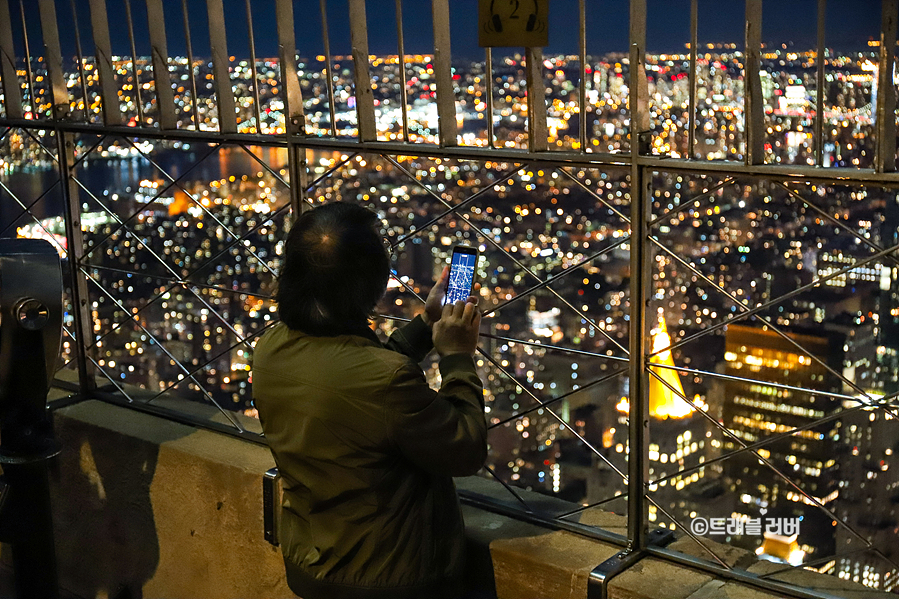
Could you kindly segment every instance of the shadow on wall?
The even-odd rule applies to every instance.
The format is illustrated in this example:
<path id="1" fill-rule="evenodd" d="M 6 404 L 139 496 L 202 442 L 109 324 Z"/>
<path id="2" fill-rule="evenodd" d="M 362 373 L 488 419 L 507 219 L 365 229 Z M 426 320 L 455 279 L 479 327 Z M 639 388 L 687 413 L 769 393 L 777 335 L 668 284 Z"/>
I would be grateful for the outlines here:
<path id="1" fill-rule="evenodd" d="M 98 429 L 69 421 L 65 425 L 58 420 L 56 434 L 65 449 L 51 469 L 51 482 L 55 535 L 61 585 L 67 590 L 85 598 L 141 599 L 143 585 L 154 576 L 160 560 L 159 548 L 150 490 L 156 468 L 160 441 L 174 440 L 177 435 L 151 442 L 105 429 L 98 435 Z"/>

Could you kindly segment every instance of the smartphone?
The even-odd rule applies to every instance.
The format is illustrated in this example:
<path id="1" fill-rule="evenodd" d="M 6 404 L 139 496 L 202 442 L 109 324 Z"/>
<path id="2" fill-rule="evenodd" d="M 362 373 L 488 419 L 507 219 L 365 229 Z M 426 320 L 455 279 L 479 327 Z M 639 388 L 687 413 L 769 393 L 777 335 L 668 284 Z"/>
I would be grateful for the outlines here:
<path id="1" fill-rule="evenodd" d="M 459 300 L 466 301 L 471 294 L 473 288 L 478 257 L 478 251 L 474 248 L 466 246 L 456 246 L 453 250 L 450 266 L 450 270 L 447 277 L 444 304 L 452 304 Z"/>

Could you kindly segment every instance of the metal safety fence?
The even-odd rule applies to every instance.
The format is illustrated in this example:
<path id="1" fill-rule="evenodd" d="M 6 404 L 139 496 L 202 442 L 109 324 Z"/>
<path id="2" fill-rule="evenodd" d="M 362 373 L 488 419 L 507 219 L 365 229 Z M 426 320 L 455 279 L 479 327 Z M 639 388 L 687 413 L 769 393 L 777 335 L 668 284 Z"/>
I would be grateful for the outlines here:
<path id="1" fill-rule="evenodd" d="M 479 247 L 484 321 L 477 361 L 484 383 L 491 452 L 484 472 L 507 488 L 513 501 L 487 507 L 622 545 L 620 559 L 591 579 L 599 583 L 644 555 L 653 555 L 788 596 L 835 596 L 807 588 L 794 574 L 808 568 L 888 591 L 897 588 L 895 450 L 899 314 L 899 216 L 894 81 L 897 1 L 884 0 L 879 42 L 863 77 L 842 77 L 843 59 L 825 46 L 827 4 L 817 2 L 817 44 L 795 68 L 816 92 L 800 110 L 776 99 L 777 78 L 767 61 L 794 60 L 761 44 L 762 0 L 746 0 L 744 46 L 699 53 L 699 1 L 691 1 L 687 53 L 672 57 L 647 54 L 647 1 L 620 2 L 630 13 L 630 52 L 605 58 L 588 55 L 589 3 L 569 3 L 575 51 L 559 57 L 533 47 L 516 54 L 461 61 L 450 50 L 461 15 L 447 0 L 432 0 L 428 17 L 432 45 L 424 55 L 406 53 L 403 17 L 421 25 L 421 8 L 363 0 L 298 7 L 322 25 L 316 42 L 297 53 L 296 3 L 287 0 L 235 3 L 149 0 L 37 1 L 0 1 L 0 75 L 2 80 L 0 234 L 40 237 L 55 243 L 68 268 L 64 341 L 58 383 L 70 390 L 264 443 L 253 417 L 251 363 L 254 340 L 277 322 L 273 295 L 285 233 L 296 213 L 330 200 L 361 202 L 381 214 L 394 270 L 376 327 L 386 334 L 419 310 L 440 262 L 457 242 Z M 369 54 L 370 12 L 394 10 L 396 55 Z M 717 540 L 756 552 L 783 565 L 752 572 L 722 552 Z M 522 488 L 564 498 L 577 508 L 537 509 Z M 695 542 L 695 552 L 675 551 L 658 542 L 664 529 L 678 531 Z M 625 535 L 602 530 L 600 507 L 627 514 Z M 259 58 L 255 31 L 276 31 L 278 57 Z M 246 61 L 232 57 L 236 24 L 246 20 Z M 186 57 L 173 57 L 166 36 L 181 28 Z M 728 76 L 722 100 L 710 95 L 716 68 Z M 841 106 L 826 94 L 835 85 L 859 100 Z M 208 39 L 208 59 L 196 60 L 199 38 Z M 119 15 L 126 25 L 120 40 L 109 30 Z M 434 382 L 436 364 L 424 364 Z"/>

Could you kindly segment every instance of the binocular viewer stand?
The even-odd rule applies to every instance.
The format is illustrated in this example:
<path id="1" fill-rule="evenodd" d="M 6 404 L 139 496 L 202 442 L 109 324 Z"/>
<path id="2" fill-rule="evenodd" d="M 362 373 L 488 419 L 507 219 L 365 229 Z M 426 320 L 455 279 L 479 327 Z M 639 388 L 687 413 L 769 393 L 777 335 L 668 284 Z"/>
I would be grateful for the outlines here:
<path id="1" fill-rule="evenodd" d="M 53 437 L 52 422 L 46 399 L 54 373 L 61 340 L 63 282 L 59 256 L 51 244 L 43 240 L 20 239 L 0 239 L 0 466 L 4 470 L 0 482 L 0 539 L 11 545 L 17 599 L 56 599 L 59 595 L 51 512 L 48 461 L 60 453 L 60 445 Z"/>

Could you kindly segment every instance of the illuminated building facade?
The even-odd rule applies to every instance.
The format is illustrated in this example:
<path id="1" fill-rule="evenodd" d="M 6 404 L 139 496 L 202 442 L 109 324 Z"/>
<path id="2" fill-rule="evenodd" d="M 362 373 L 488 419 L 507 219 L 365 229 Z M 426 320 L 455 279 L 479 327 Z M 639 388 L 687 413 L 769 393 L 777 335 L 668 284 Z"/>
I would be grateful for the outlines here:
<path id="1" fill-rule="evenodd" d="M 725 358 L 726 374 L 748 380 L 729 379 L 724 386 L 723 414 L 724 424 L 739 439 L 748 445 L 797 428 L 803 428 L 794 434 L 773 442 L 758 450 L 758 454 L 823 505 L 830 506 L 839 495 L 836 479 L 835 441 L 839 431 L 839 422 L 811 424 L 839 408 L 839 402 L 831 397 L 785 388 L 790 387 L 829 392 L 839 391 L 825 365 L 838 349 L 834 346 L 839 336 L 828 337 L 803 333 L 788 333 L 789 341 L 772 330 L 741 325 L 732 325 L 727 328 Z M 743 452 L 724 461 L 724 473 L 731 489 L 740 499 L 736 512 L 739 517 L 802 517 L 803 523 L 799 538 L 800 547 L 808 553 L 828 552 L 833 546 L 833 529 L 829 519 L 821 517 L 822 511 L 750 452 Z M 733 438 L 726 437 L 722 440 L 724 453 L 736 451 L 742 446 Z M 756 549 L 762 539 L 743 537 L 741 541 L 751 549 Z M 796 347 L 792 342 L 800 344 L 809 354 Z"/>
<path id="2" fill-rule="evenodd" d="M 883 543 L 884 554 L 894 561 L 899 555 L 899 482 L 899 470 L 890 467 L 894 455 L 899 454 L 899 440 L 895 433 L 897 419 L 895 413 L 864 409 L 849 414 L 844 418 L 839 450 L 841 465 L 840 496 L 836 504 L 837 514 L 862 535 L 862 539 L 842 526 L 836 530 L 836 554 L 841 556 L 830 565 L 838 577 L 890 592 L 899 590 L 899 571 L 891 564 L 880 558 L 854 552 L 864 547 L 866 542 Z M 843 406 L 849 408 L 859 405 L 847 400 Z"/>

